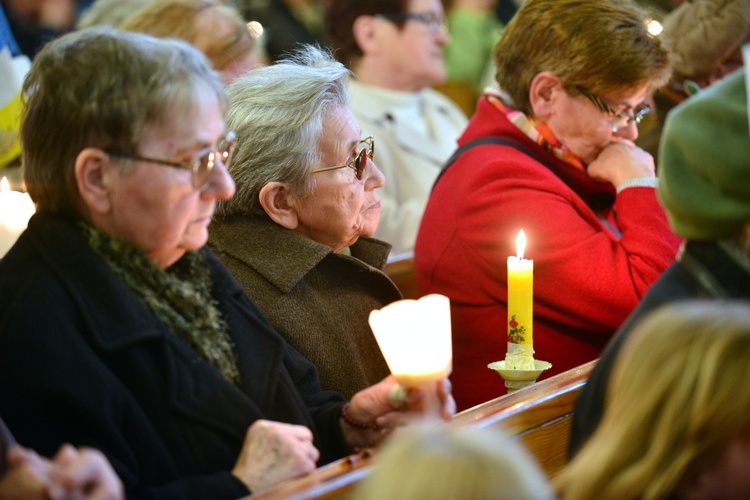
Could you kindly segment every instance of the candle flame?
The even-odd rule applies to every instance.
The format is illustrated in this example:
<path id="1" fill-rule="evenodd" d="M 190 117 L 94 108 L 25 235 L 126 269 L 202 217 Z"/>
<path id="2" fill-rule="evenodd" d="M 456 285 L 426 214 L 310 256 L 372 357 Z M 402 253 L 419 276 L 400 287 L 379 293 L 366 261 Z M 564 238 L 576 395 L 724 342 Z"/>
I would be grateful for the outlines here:
<path id="1" fill-rule="evenodd" d="M 524 254 L 526 243 L 526 239 L 524 231 L 521 229 L 516 239 L 517 256 L 519 260 L 524 258 Z"/>
<path id="2" fill-rule="evenodd" d="M 3 177 L 1 181 L 0 182 L 0 192 L 6 192 L 10 191 L 10 186 L 8 181 L 6 177 Z"/>

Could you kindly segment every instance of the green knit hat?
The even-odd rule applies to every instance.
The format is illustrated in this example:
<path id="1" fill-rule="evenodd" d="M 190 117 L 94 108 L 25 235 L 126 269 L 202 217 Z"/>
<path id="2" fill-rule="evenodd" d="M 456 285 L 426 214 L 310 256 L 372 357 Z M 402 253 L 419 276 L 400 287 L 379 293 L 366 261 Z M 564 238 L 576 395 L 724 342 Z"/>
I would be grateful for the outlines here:
<path id="1" fill-rule="evenodd" d="M 666 210 L 672 228 L 679 236 L 700 240 L 714 240 L 737 235 L 745 223 L 750 222 L 750 132 L 748 124 L 748 106 L 745 82 L 745 71 L 739 70 L 687 100 L 671 111 L 667 118 L 660 146 L 659 177 L 659 197 Z"/>

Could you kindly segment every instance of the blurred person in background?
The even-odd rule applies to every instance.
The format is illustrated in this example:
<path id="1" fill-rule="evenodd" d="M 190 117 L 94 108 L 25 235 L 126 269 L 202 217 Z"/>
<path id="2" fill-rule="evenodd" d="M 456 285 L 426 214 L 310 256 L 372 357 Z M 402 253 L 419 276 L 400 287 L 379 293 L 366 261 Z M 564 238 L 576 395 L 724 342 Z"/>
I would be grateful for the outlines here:
<path id="1" fill-rule="evenodd" d="M 403 498 L 413 499 L 470 500 L 550 500 L 554 498 L 544 473 L 525 449 L 495 429 L 473 425 L 468 427 L 416 426 L 399 430 L 394 438 L 378 450 L 372 473 L 359 483 L 353 494 L 353 500 L 373 500 Z"/>
<path id="2" fill-rule="evenodd" d="M 446 79 L 443 50 L 449 42 L 441 0 L 376 0 L 364 2 L 354 2 L 347 0 L 329 0 L 326 5 L 326 32 L 336 57 L 353 71 L 355 78 L 349 82 L 350 109 L 365 135 L 373 135 L 378 138 L 378 163 L 387 181 L 381 192 L 381 220 L 374 237 L 391 243 L 395 254 L 412 251 L 417 231 L 432 185 L 444 162 L 455 149 L 457 139 L 467 124 L 467 117 L 453 101 L 430 87 Z"/>
<path id="3" fill-rule="evenodd" d="M 233 7 L 218 0 L 160 0 L 148 4 L 124 19 L 118 28 L 125 30 L 144 33 L 160 38 L 179 38 L 188 42 L 206 55 L 224 83 L 229 84 L 238 78 L 259 65 L 259 58 L 256 49 L 256 34 L 252 32 L 238 11 Z"/>
<path id="4" fill-rule="evenodd" d="M 705 88 L 743 66 L 741 46 L 750 41 L 750 0 L 688 0 L 664 16 L 663 31 L 658 35 L 672 54 L 673 64 L 673 75 L 665 85 L 656 90 L 653 96 L 654 108 L 654 117 L 635 142 L 658 160 L 659 142 L 667 115 L 674 107 L 701 89 Z"/>
<path id="5" fill-rule="evenodd" d="M 750 301 L 692 301 L 688 300 L 667 305 L 640 319 L 625 342 L 608 381 L 604 413 L 601 424 L 576 456 L 552 482 L 560 500 L 585 500 L 593 498 L 639 499 L 744 499 L 750 497 L 750 389 L 745 382 L 750 375 Z"/>
<path id="6" fill-rule="evenodd" d="M 594 431 L 601 420 L 606 390 L 614 364 L 635 323 L 647 313 L 667 303 L 693 298 L 712 299 L 750 299 L 750 183 L 746 182 L 750 174 L 750 166 L 747 153 L 750 149 L 750 131 L 748 127 L 748 103 L 745 71 L 738 71 L 697 94 L 675 108 L 667 117 L 661 147 L 659 198 L 666 211 L 674 232 L 686 239 L 674 263 L 651 288 L 605 349 L 589 377 L 577 400 L 571 433 L 570 450 L 573 455 Z"/>

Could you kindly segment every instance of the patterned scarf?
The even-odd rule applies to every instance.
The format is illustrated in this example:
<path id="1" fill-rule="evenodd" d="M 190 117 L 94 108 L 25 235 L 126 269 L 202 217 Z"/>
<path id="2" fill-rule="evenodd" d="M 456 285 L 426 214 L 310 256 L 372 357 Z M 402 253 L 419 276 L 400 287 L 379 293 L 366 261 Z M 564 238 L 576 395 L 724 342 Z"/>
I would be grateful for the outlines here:
<path id="1" fill-rule="evenodd" d="M 518 110 L 513 109 L 506 105 L 502 95 L 491 89 L 486 89 L 483 96 L 496 108 L 506 116 L 508 120 L 533 141 L 539 145 L 546 151 L 550 152 L 557 158 L 569 164 L 582 171 L 586 171 L 584 163 L 564 146 L 554 135 L 547 125 L 542 122 L 537 121 Z"/>
<path id="2" fill-rule="evenodd" d="M 210 363 L 230 382 L 239 384 L 240 379 L 233 351 L 228 325 L 221 315 L 216 302 L 210 294 L 211 282 L 205 251 L 187 252 L 185 256 L 167 270 L 160 268 L 134 247 L 109 237 L 86 223 L 80 222 L 79 227 L 90 246 L 141 300 L 161 323 L 165 325 L 181 340 L 193 348 Z"/>

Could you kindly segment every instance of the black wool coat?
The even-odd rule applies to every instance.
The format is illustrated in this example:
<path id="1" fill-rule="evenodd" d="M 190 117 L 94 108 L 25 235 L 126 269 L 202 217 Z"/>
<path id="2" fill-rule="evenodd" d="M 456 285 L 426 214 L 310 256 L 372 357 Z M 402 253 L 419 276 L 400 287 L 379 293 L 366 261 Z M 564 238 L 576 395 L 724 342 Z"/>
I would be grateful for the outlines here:
<path id="1" fill-rule="evenodd" d="M 51 457 L 64 442 L 97 448 L 104 452 L 123 481 L 129 498 L 237 498 L 249 493 L 244 485 L 229 472 L 236 462 L 248 427 L 258 418 L 303 425 L 313 430 L 323 463 L 343 456 L 351 451 L 342 438 L 338 417 L 344 398 L 335 392 L 320 390 L 316 368 L 283 340 L 246 296 L 221 263 L 210 252 L 208 261 L 213 282 L 212 294 L 229 325 L 242 383 L 235 386 L 165 327 L 88 246 L 72 221 L 39 212 L 0 264 L 0 413 L 20 444 Z"/>

